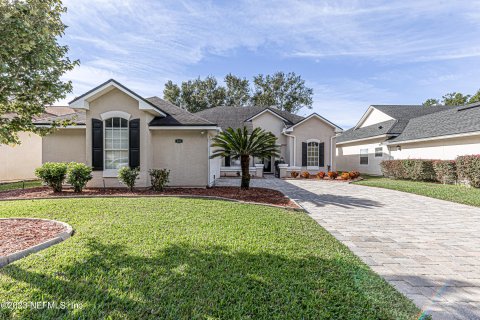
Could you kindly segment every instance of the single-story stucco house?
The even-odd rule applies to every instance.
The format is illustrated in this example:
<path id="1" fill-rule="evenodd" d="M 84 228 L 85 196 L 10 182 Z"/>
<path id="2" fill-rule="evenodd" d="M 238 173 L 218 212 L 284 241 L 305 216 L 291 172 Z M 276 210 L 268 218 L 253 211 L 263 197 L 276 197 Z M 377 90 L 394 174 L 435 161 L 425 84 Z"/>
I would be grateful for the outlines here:
<path id="1" fill-rule="evenodd" d="M 245 126 L 250 130 L 259 127 L 271 132 L 278 138 L 281 155 L 278 159 L 251 159 L 251 174 L 255 176 L 263 176 L 263 172 L 273 172 L 275 160 L 283 160 L 281 175 L 289 175 L 291 170 L 300 171 L 307 170 L 313 173 L 335 167 L 335 143 L 334 138 L 342 129 L 314 112 L 306 118 L 270 107 L 216 107 L 193 114 L 158 97 L 144 98 L 116 81 L 111 79 L 76 98 L 70 102 L 68 107 L 61 107 L 63 112 L 49 112 L 35 121 L 37 126 L 48 126 L 54 120 L 71 119 L 74 125 L 58 129 L 53 133 L 41 138 L 41 162 L 68 162 L 73 161 L 85 163 L 93 168 L 93 179 L 89 182 L 88 187 L 119 187 L 123 185 L 117 179 L 118 169 L 124 166 L 141 167 L 137 186 L 146 187 L 150 185 L 148 170 L 152 168 L 165 168 L 170 170 L 170 186 L 187 186 L 204 187 L 213 185 L 216 178 L 227 175 L 236 175 L 240 170 L 239 164 L 233 159 L 210 158 L 212 138 L 221 131 L 229 127 L 238 128 Z"/>
<path id="2" fill-rule="evenodd" d="M 420 105 L 371 105 L 355 126 L 336 137 L 336 148 L 337 168 L 341 170 L 357 170 L 362 173 L 381 175 L 380 161 L 390 159 L 429 159 L 452 160 L 461 155 L 480 154 L 480 103 L 475 103 L 463 106 L 434 106 L 428 107 Z"/>

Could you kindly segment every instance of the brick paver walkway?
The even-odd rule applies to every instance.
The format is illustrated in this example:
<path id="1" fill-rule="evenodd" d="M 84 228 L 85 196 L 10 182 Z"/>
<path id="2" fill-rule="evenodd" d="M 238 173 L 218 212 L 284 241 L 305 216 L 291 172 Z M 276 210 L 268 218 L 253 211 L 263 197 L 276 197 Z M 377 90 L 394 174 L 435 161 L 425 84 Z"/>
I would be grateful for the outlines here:
<path id="1" fill-rule="evenodd" d="M 391 190 L 367 187 L 352 184 L 321 181 L 289 180 L 269 179 L 252 179 L 252 186 L 273 188 L 281 191 L 295 200 L 307 210 L 313 219 L 346 245 L 376 272 L 412 300 L 419 307 L 432 315 L 433 319 L 480 319 L 480 209 L 468 206 Z M 240 181 L 236 179 L 219 179 L 217 185 L 238 185 Z"/>

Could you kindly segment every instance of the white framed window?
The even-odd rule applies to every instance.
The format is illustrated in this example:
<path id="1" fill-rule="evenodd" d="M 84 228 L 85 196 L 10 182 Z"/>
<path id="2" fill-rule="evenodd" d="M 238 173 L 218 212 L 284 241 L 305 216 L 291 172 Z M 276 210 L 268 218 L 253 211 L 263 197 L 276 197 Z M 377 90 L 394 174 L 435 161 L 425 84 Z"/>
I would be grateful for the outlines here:
<path id="1" fill-rule="evenodd" d="M 319 142 L 315 141 L 309 141 L 311 142 L 307 142 L 307 170 L 308 168 L 317 169 L 319 166 Z"/>
<path id="2" fill-rule="evenodd" d="M 375 150 L 375 157 L 383 157 L 383 147 L 376 147 Z"/>
<path id="3" fill-rule="evenodd" d="M 368 149 L 360 149 L 360 165 L 368 165 Z"/>
<path id="4" fill-rule="evenodd" d="M 112 117 L 104 120 L 104 170 L 114 172 L 123 167 L 128 166 L 129 162 L 129 135 L 128 120 L 120 117 Z"/>

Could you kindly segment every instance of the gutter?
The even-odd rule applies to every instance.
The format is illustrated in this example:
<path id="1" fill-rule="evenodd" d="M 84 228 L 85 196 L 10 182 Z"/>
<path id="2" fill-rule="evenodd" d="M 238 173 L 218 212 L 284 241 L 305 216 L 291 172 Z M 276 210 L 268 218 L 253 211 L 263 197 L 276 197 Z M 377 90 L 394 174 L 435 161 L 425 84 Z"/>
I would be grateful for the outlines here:
<path id="1" fill-rule="evenodd" d="M 468 137 L 473 136 L 480 135 L 480 131 L 476 131 L 472 132 L 459 134 L 438 136 L 427 138 L 413 139 L 409 140 L 397 141 L 393 141 L 384 143 L 382 144 L 389 145 L 397 145 L 404 144 L 421 142 L 438 140 L 456 138 Z"/>

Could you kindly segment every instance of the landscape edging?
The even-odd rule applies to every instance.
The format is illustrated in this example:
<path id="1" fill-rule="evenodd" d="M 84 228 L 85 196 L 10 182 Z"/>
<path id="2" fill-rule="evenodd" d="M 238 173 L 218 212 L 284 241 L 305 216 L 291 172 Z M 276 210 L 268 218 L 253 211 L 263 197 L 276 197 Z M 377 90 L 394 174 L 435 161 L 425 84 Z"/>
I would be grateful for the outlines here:
<path id="1" fill-rule="evenodd" d="M 60 224 L 64 226 L 66 230 L 60 233 L 53 238 L 33 246 L 23 250 L 9 254 L 5 256 L 0 256 L 0 268 L 1 268 L 11 263 L 27 256 L 33 253 L 40 251 L 65 240 L 69 238 L 73 233 L 73 228 L 68 224 L 61 221 L 47 219 L 35 218 L 13 217 L 8 218 L 0 218 L 0 220 L 10 220 L 14 219 L 21 220 L 39 220 L 52 222 Z"/>

